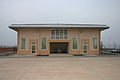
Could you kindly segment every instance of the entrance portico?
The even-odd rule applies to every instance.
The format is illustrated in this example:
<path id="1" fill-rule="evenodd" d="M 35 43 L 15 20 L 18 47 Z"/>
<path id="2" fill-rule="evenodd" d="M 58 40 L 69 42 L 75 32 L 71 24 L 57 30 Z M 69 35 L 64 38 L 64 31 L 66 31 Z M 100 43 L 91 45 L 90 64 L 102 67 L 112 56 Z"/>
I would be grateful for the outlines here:
<path id="1" fill-rule="evenodd" d="M 69 52 L 68 44 L 70 43 L 66 42 L 51 42 L 50 45 L 50 51 L 51 55 L 53 53 L 69 53 L 68 50 Z"/>

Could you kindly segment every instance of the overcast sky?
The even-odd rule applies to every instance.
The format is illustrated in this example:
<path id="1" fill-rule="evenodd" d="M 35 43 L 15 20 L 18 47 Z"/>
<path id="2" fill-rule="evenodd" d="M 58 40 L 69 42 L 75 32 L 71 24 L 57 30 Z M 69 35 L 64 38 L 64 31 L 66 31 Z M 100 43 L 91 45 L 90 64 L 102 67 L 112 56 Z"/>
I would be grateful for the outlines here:
<path id="1" fill-rule="evenodd" d="M 0 45 L 16 45 L 17 43 L 17 33 L 7 27 L 11 24 L 22 23 L 20 24 L 26 23 L 30 24 L 41 23 L 90 23 L 105 24 L 111 27 L 109 29 L 102 32 L 102 41 L 106 44 L 113 44 L 113 42 L 116 42 L 116 44 L 120 44 L 120 0 L 0 0 Z"/>

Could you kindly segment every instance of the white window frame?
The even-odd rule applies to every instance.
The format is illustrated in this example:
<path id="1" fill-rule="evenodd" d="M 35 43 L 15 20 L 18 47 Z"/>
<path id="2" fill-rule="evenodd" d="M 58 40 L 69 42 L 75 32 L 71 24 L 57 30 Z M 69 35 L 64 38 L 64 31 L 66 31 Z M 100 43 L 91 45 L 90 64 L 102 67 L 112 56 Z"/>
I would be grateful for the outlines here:
<path id="1" fill-rule="evenodd" d="M 63 37 L 64 34 L 63 31 L 64 30 L 60 30 L 60 33 L 59 38 L 62 39 L 64 39 L 64 35 Z M 62 31 L 62 35 L 61 36 L 61 31 Z M 63 38 L 61 38 L 61 37 L 62 37 Z"/>
<path id="2" fill-rule="evenodd" d="M 24 37 L 23 36 L 20 40 L 20 48 L 21 50 L 25 50 L 26 49 L 26 38 Z M 22 49 L 23 44 L 22 46 L 22 39 L 25 39 L 24 49 L 23 47 Z"/>
<path id="3" fill-rule="evenodd" d="M 51 36 L 51 40 L 68 40 L 69 38 L 69 30 L 65 29 L 52 29 L 51 31 L 50 38 Z M 59 39 L 56 39 L 56 30 L 58 30 L 59 30 Z M 60 39 L 60 30 L 62 30 L 63 30 L 63 39 Z M 67 36 L 66 34 L 67 38 L 67 39 L 64 38 L 65 34 L 64 36 L 64 30 L 68 30 L 67 31 Z M 55 32 L 54 39 L 52 39 L 52 30 L 55 30 Z"/>
<path id="4" fill-rule="evenodd" d="M 73 36 L 72 41 L 72 50 L 78 50 L 79 48 L 79 47 L 78 44 L 79 46 L 78 42 L 78 38 L 74 37 Z M 77 41 L 77 49 L 73 49 L 73 38 L 75 38 Z"/>
<path id="5" fill-rule="evenodd" d="M 48 38 L 44 37 L 42 38 L 41 39 L 40 43 L 41 41 L 41 48 L 40 46 L 41 50 L 46 50 L 47 48 L 47 39 Z M 42 40 L 44 38 L 46 39 L 46 48 L 44 49 L 42 49 Z"/>
<path id="6" fill-rule="evenodd" d="M 55 34 L 55 36 L 53 35 L 55 39 L 56 36 L 56 31 L 53 29 L 52 29 L 50 33 L 50 37 L 52 40 L 52 31 L 54 30 Z"/>
<path id="7" fill-rule="evenodd" d="M 97 37 L 93 37 L 95 38 L 92 38 L 92 45 L 94 50 L 98 50 L 98 38 Z M 97 41 L 97 48 L 94 47 L 94 39 L 96 39 Z"/>

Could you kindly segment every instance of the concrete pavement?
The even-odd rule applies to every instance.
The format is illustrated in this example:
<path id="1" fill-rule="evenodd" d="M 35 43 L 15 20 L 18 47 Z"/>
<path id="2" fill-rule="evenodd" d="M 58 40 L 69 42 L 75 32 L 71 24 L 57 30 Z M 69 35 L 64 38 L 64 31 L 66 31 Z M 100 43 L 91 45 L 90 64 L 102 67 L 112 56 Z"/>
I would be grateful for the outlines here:
<path id="1" fill-rule="evenodd" d="M 80 58 L 82 57 L 59 58 L 49 58 L 39 57 L 37 58 L 0 58 L 0 80 L 120 80 L 120 57 L 97 57 L 91 58 L 93 57 L 88 57 Z"/>

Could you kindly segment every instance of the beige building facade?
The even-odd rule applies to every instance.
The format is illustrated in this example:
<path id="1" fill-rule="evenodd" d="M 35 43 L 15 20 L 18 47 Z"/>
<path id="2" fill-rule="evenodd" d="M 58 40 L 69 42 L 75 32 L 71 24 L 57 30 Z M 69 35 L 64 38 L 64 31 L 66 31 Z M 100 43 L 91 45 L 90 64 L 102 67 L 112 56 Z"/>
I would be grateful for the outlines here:
<path id="1" fill-rule="evenodd" d="M 100 53 L 101 31 L 110 28 L 106 25 L 94 24 L 13 24 L 8 27 L 16 31 L 17 31 L 18 36 L 17 37 L 17 54 L 39 55 L 43 55 L 60 54 L 69 54 L 73 55 L 86 54 L 100 54 Z"/>

